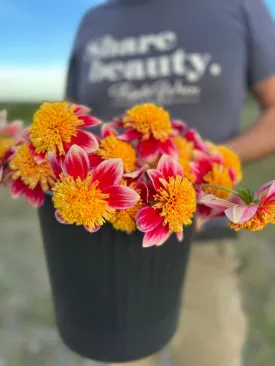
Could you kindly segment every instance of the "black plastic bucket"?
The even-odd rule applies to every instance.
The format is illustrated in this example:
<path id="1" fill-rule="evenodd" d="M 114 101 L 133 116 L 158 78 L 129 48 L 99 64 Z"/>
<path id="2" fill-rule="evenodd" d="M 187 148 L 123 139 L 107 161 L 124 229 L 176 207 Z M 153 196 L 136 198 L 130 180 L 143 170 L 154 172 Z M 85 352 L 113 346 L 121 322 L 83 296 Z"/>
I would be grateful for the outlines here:
<path id="1" fill-rule="evenodd" d="M 143 234 L 139 232 L 129 235 L 114 230 L 110 225 L 106 225 L 97 232 L 92 234 L 80 227 L 58 223 L 54 216 L 54 210 L 51 197 L 46 195 L 46 202 L 39 210 L 39 216 L 52 291 L 57 326 L 64 343 L 73 351 L 86 358 L 107 362 L 123 362 L 135 360 L 148 356 L 162 349 L 169 341 L 175 332 L 178 320 L 182 285 L 187 264 L 193 228 L 185 229 L 185 240 L 179 244 L 174 234 L 162 247 L 141 248 Z"/>

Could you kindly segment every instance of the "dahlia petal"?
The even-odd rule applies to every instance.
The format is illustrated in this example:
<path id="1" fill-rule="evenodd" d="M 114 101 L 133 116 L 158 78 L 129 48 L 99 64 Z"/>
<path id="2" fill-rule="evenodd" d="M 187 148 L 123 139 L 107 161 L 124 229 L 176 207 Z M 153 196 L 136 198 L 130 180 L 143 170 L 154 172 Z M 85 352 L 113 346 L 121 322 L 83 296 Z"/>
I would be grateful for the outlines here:
<path id="1" fill-rule="evenodd" d="M 13 198 L 17 198 L 21 196 L 22 196 L 25 191 L 25 187 L 26 187 L 20 178 L 12 181 L 10 186 L 11 192 L 11 197 Z"/>
<path id="2" fill-rule="evenodd" d="M 206 152 L 207 150 L 207 145 L 205 144 L 204 143 L 199 133 L 194 129 L 190 129 L 185 133 L 184 137 L 185 139 L 194 143 L 194 145 L 195 149 Z"/>
<path id="3" fill-rule="evenodd" d="M 37 153 L 35 149 L 35 148 L 32 143 L 29 142 L 29 148 L 35 161 L 38 165 L 45 162 L 46 161 L 45 154 L 43 153 Z"/>
<path id="4" fill-rule="evenodd" d="M 1 130 L 1 134 L 7 136 L 14 136 L 18 135 L 20 131 L 21 131 L 23 126 L 23 122 L 18 120 L 16 121 L 14 121 L 8 124 Z"/>
<path id="5" fill-rule="evenodd" d="M 98 231 L 99 229 L 100 231 L 101 226 L 98 226 L 93 229 L 91 229 L 87 226 L 84 226 L 85 230 L 91 233 L 94 233 Z"/>
<path id="6" fill-rule="evenodd" d="M 120 116 L 118 117 L 117 117 L 111 122 L 110 122 L 113 127 L 121 128 L 125 127 L 124 126 L 122 119 L 124 117 Z"/>
<path id="7" fill-rule="evenodd" d="M 60 215 L 56 209 L 55 213 L 55 217 L 58 222 L 62 224 L 67 224 L 69 223 L 65 221 Z"/>
<path id="8" fill-rule="evenodd" d="M 81 128 L 86 127 L 92 127 L 100 125 L 102 122 L 97 118 L 93 116 L 83 115 L 85 116 L 79 116 L 78 119 L 83 121 L 83 125 L 81 125 Z"/>
<path id="9" fill-rule="evenodd" d="M 74 111 L 74 112 L 77 116 L 81 116 L 86 115 L 92 110 L 90 108 L 84 105 L 76 105 L 76 107 Z"/>
<path id="10" fill-rule="evenodd" d="M 115 185 L 117 186 L 110 186 L 101 191 L 104 193 L 109 194 L 109 198 L 105 199 L 108 201 L 109 206 L 115 209 L 122 210 L 128 209 L 129 208 L 133 206 L 139 201 L 140 197 L 138 193 L 134 190 L 126 186 L 119 186 Z"/>
<path id="11" fill-rule="evenodd" d="M 264 202 L 269 200 L 275 198 L 275 179 L 267 184 L 266 185 L 266 189 L 262 190 L 261 195 L 261 200 L 265 201 Z M 262 188 L 261 186 L 260 190 Z"/>
<path id="12" fill-rule="evenodd" d="M 176 177 L 177 175 L 184 176 L 183 168 L 181 166 L 178 162 L 169 156 L 167 155 L 163 155 L 160 159 L 158 163 L 157 169 L 163 174 L 164 177 L 168 182 L 169 178 L 170 177 Z"/>
<path id="13" fill-rule="evenodd" d="M 221 199 L 211 194 L 209 194 L 199 199 L 199 204 L 202 204 L 208 207 L 221 210 L 225 210 L 231 207 L 234 207 L 235 205 L 236 204 L 227 200 Z"/>
<path id="14" fill-rule="evenodd" d="M 58 179 L 60 174 L 62 173 L 62 169 L 60 164 L 56 156 L 49 152 L 48 154 L 48 158 L 51 168 L 57 179 Z"/>
<path id="15" fill-rule="evenodd" d="M 256 213 L 258 209 L 258 205 L 253 205 L 243 206 L 235 205 L 225 210 L 225 214 L 228 218 L 231 221 L 236 224 L 241 224 L 251 219 Z"/>
<path id="16" fill-rule="evenodd" d="M 88 153 L 92 153 L 97 150 L 99 146 L 98 141 L 95 136 L 91 133 L 86 131 L 80 130 L 78 128 L 77 132 L 77 136 L 72 137 L 70 144 L 70 145 L 74 145 L 74 144 L 79 146 Z"/>
<path id="17" fill-rule="evenodd" d="M 121 159 L 113 158 L 115 159 L 109 159 L 102 162 L 94 169 L 93 174 L 93 182 L 98 181 L 98 187 L 101 189 L 115 185 L 116 185 L 121 181 L 123 174 L 124 166 L 123 168 L 123 163 Z"/>
<path id="18" fill-rule="evenodd" d="M 130 141 L 138 139 L 140 139 L 142 136 L 143 135 L 139 132 L 133 129 L 128 129 L 130 130 L 127 130 L 120 135 L 119 134 L 119 139 L 126 141 Z"/>
<path id="19" fill-rule="evenodd" d="M 129 173 L 126 173 L 122 176 L 127 179 L 127 178 L 130 179 L 139 180 L 148 168 L 149 166 L 146 164 L 140 168 L 139 169 Z"/>
<path id="20" fill-rule="evenodd" d="M 149 195 L 147 184 L 144 182 L 138 182 L 136 186 L 140 191 L 140 196 L 142 200 L 142 202 L 146 203 L 147 205 L 148 201 Z"/>
<path id="21" fill-rule="evenodd" d="M 168 225 L 164 226 L 161 224 L 158 226 L 153 230 L 145 233 L 143 240 L 143 247 L 149 247 L 154 245 L 159 246 L 160 246 L 170 237 L 171 233 L 170 231 L 169 233 Z"/>
<path id="22" fill-rule="evenodd" d="M 167 140 L 163 142 L 159 142 L 159 151 L 163 154 L 165 154 L 171 157 L 172 158 L 178 158 L 178 150 L 176 146 L 173 142 L 172 140 L 168 139 Z"/>
<path id="23" fill-rule="evenodd" d="M 238 175 L 235 169 L 233 168 L 231 168 L 228 170 L 229 174 L 229 175 L 233 183 L 236 183 L 234 184 L 238 183 Z"/>
<path id="24" fill-rule="evenodd" d="M 91 167 L 92 169 L 98 166 L 103 160 L 101 157 L 95 154 L 89 154 L 88 157 L 90 165 L 90 169 Z"/>
<path id="25" fill-rule="evenodd" d="M 196 217 L 203 220 L 212 218 L 213 215 L 215 215 L 215 211 L 214 209 L 207 206 L 203 204 L 197 204 L 196 211 Z"/>
<path id="26" fill-rule="evenodd" d="M 138 230 L 142 232 L 148 232 L 153 230 L 162 223 L 164 219 L 160 215 L 158 210 L 150 206 L 147 206 L 139 210 L 136 216 L 136 222 Z"/>
<path id="27" fill-rule="evenodd" d="M 76 145 L 73 145 L 69 150 L 66 155 L 64 161 L 64 169 L 66 173 L 76 179 L 78 176 L 82 181 L 86 178 L 90 168 L 89 160 L 87 155 L 85 151 L 80 147 Z"/>
<path id="28" fill-rule="evenodd" d="M 179 242 L 182 242 L 184 237 L 184 235 L 183 231 L 181 232 L 176 233 L 177 238 Z"/>
<path id="29" fill-rule="evenodd" d="M 163 184 L 161 183 L 161 179 L 164 180 L 166 180 L 165 179 L 162 173 L 159 171 L 155 169 L 149 169 L 148 168 L 147 173 L 153 185 L 155 190 L 158 190 L 159 188 L 163 188 Z"/>
<path id="30" fill-rule="evenodd" d="M 270 181 L 261 186 L 255 193 L 256 200 L 257 199 L 261 199 L 265 196 L 266 196 L 267 193 L 270 187 L 274 182 L 274 180 L 273 180 L 271 181 Z"/>
<path id="31" fill-rule="evenodd" d="M 159 149 L 158 141 L 153 138 L 148 138 L 150 139 L 139 141 L 137 148 L 137 150 L 141 158 L 148 162 L 154 162 L 158 157 L 160 152 Z"/>
<path id="32" fill-rule="evenodd" d="M 178 131 L 180 135 L 181 134 L 182 134 L 186 128 L 186 124 L 183 122 L 179 120 L 172 120 L 171 123 L 172 123 L 172 127 Z"/>
<path id="33" fill-rule="evenodd" d="M 25 128 L 22 133 L 22 138 L 25 142 L 29 142 L 30 140 L 30 128 Z"/>
<path id="34" fill-rule="evenodd" d="M 106 123 L 102 125 L 101 130 L 101 134 L 103 138 L 105 138 L 111 135 L 117 136 L 118 134 L 118 133 L 112 126 L 110 123 Z"/>
<path id="35" fill-rule="evenodd" d="M 24 193 L 29 204 L 32 206 L 37 208 L 42 206 L 44 203 L 45 199 L 45 195 L 40 185 L 38 185 L 32 190 L 26 186 L 25 187 Z"/>

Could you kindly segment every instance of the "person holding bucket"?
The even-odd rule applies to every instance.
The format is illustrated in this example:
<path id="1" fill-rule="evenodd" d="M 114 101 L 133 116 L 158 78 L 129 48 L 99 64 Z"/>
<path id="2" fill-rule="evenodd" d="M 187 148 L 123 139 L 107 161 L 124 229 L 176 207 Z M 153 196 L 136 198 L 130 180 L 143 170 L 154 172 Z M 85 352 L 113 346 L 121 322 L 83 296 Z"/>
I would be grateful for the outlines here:
<path id="1" fill-rule="evenodd" d="M 90 10 L 85 14 L 78 29 L 70 59 L 65 98 L 76 103 L 90 106 L 94 114 L 106 122 L 134 105 L 149 102 L 164 106 L 174 118 L 180 118 L 199 131 L 203 138 L 226 145 L 238 154 L 243 163 L 262 158 L 275 152 L 275 24 L 263 0 L 212 0 L 207 2 L 180 0 L 113 0 Z M 196 237 L 191 252 L 178 330 L 171 344 L 171 349 L 174 365 L 181 366 L 240 366 L 242 349 L 246 338 L 247 323 L 241 304 L 233 247 L 238 239 L 235 233 L 227 228 L 223 219 L 210 222 Z M 249 130 L 239 135 L 239 121 L 247 91 L 251 90 L 262 109 L 259 119 Z M 156 365 L 158 356 L 152 356 L 128 365 L 147 366 Z"/>

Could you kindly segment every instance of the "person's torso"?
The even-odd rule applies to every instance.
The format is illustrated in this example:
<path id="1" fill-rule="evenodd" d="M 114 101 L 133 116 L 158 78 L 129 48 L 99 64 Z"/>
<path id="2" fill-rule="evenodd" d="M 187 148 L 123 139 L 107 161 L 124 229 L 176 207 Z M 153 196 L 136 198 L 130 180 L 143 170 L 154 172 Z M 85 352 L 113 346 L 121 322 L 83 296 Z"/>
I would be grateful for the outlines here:
<path id="1" fill-rule="evenodd" d="M 246 94 L 247 60 L 247 53 L 245 27 L 236 0 L 210 0 L 206 2 L 199 0 L 152 0 L 147 2 L 133 5 L 124 5 L 114 4 L 102 6 L 92 11 L 81 27 L 76 43 L 77 63 L 77 102 L 90 106 L 94 114 L 107 122 L 133 105 L 149 102 L 164 106 L 170 112 L 171 117 L 184 120 L 188 125 L 198 129 L 204 138 L 221 142 L 237 134 L 240 115 Z"/>

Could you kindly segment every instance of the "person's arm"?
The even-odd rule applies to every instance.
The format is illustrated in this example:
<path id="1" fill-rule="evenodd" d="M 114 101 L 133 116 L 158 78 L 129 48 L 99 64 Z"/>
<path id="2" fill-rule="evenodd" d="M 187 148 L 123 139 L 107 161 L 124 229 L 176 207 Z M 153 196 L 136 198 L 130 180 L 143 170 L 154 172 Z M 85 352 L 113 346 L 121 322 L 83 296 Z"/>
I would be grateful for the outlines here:
<path id="1" fill-rule="evenodd" d="M 257 122 L 249 129 L 240 135 L 226 143 L 227 146 L 238 154 L 242 162 L 246 162 L 263 158 L 275 152 L 275 75 L 266 80 L 255 85 L 253 89 L 254 94 L 261 106 L 261 114 Z"/>
<path id="2" fill-rule="evenodd" d="M 249 129 L 242 134 L 231 140 L 224 143 L 238 154 L 242 162 L 246 162 L 263 158 L 275 152 L 275 23 L 270 14 L 263 0 L 241 0 L 243 8 L 243 16 L 247 37 L 247 59 L 248 65 L 247 80 L 248 86 L 261 106 L 261 114 L 257 122 Z"/>

